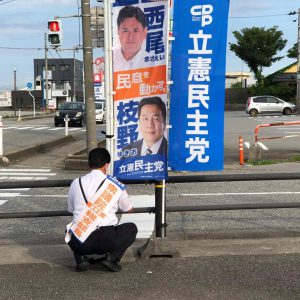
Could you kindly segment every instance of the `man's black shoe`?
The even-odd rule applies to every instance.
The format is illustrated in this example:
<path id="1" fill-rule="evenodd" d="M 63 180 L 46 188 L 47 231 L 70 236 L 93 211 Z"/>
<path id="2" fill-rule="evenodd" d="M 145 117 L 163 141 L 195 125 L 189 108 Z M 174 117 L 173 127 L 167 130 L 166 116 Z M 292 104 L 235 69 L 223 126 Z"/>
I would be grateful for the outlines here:
<path id="1" fill-rule="evenodd" d="M 101 264 L 105 267 L 110 271 L 113 272 L 117 272 L 121 271 L 121 266 L 117 261 L 112 259 L 112 257 L 108 254 L 105 259 L 101 261 Z"/>
<path id="2" fill-rule="evenodd" d="M 89 264 L 89 263 L 85 258 L 83 255 L 80 255 L 74 252 L 74 255 L 76 263 L 76 270 L 79 271 L 84 271 L 88 270 L 90 265 Z"/>

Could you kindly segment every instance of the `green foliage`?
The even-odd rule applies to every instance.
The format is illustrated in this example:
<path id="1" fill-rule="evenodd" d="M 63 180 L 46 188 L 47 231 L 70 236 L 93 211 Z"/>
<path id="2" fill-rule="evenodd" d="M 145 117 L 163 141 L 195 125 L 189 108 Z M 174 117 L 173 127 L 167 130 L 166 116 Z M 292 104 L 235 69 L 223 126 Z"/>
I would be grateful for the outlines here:
<path id="1" fill-rule="evenodd" d="M 236 82 L 234 83 L 229 87 L 232 88 L 238 89 L 243 88 L 242 83 L 243 82 Z"/>
<path id="2" fill-rule="evenodd" d="M 266 165 L 282 163 L 292 162 L 296 162 L 300 161 L 300 156 L 296 156 L 298 155 L 294 156 L 293 156 L 286 159 L 274 159 L 256 160 L 249 160 L 248 159 L 247 164 L 254 165 Z"/>
<path id="3" fill-rule="evenodd" d="M 280 56 L 276 56 L 278 52 L 282 50 L 285 47 L 287 40 L 283 39 L 283 35 L 282 31 L 278 30 L 278 26 L 273 26 L 272 28 L 266 29 L 265 27 L 261 27 L 243 28 L 240 32 L 236 31 L 232 31 L 237 41 L 236 45 L 235 43 L 230 43 L 230 50 L 234 52 L 241 60 L 245 61 L 248 66 L 254 74 L 258 86 L 263 86 L 263 78 L 262 71 L 264 67 L 269 67 L 275 62 L 283 58 Z"/>
<path id="4" fill-rule="evenodd" d="M 280 98 L 285 101 L 289 101 L 295 103 L 296 87 L 296 83 L 295 85 L 277 84 L 270 84 L 272 85 L 264 86 L 260 86 L 256 85 L 252 86 L 249 90 L 249 92 L 251 96 L 264 95 L 271 95 Z"/>
<path id="5" fill-rule="evenodd" d="M 299 44 L 295 43 L 292 48 L 289 49 L 287 53 L 289 53 L 286 55 L 290 58 L 297 58 L 298 46 L 298 45 Z"/>

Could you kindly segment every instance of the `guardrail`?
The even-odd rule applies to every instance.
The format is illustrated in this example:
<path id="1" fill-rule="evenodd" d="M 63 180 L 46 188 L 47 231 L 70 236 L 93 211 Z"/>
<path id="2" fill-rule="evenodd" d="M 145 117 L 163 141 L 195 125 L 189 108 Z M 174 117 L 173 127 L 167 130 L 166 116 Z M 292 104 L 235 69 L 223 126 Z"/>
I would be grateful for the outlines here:
<path id="1" fill-rule="evenodd" d="M 299 125 L 300 123 L 300 121 L 295 121 L 297 122 L 283 122 L 273 123 L 265 124 L 261 124 L 257 126 L 256 126 L 255 130 L 255 134 L 254 139 L 256 144 L 259 141 L 270 139 L 274 139 L 281 138 L 292 137 L 290 136 L 282 136 L 272 137 L 258 138 L 258 133 L 260 128 L 276 126 L 282 126 L 295 125 Z M 299 136 L 297 135 L 292 135 L 295 136 Z"/>
<path id="2" fill-rule="evenodd" d="M 166 228 L 165 219 L 166 212 L 170 213 L 174 212 L 197 211 L 235 210 L 262 209 L 300 208 L 300 202 L 272 203 L 259 203 L 237 204 L 215 205 L 187 206 L 176 206 L 164 207 L 161 197 L 162 186 L 161 181 L 123 181 L 124 184 L 155 184 L 155 207 L 149 207 L 135 208 L 133 213 L 155 213 L 155 227 L 156 237 L 164 237 Z M 270 174 L 238 174 L 214 175 L 180 176 L 170 176 L 164 183 L 181 183 L 204 182 L 255 181 L 284 180 L 296 180 L 300 179 L 300 173 L 274 173 Z M 39 188 L 62 187 L 67 187 L 71 184 L 72 180 L 50 180 L 48 181 L 31 181 L 9 182 L 0 182 L 0 189 L 25 188 Z M 50 217 L 65 216 L 72 216 L 68 211 L 56 210 L 58 211 L 18 212 L 20 213 L 0 213 L 0 219 L 23 218 Z"/>

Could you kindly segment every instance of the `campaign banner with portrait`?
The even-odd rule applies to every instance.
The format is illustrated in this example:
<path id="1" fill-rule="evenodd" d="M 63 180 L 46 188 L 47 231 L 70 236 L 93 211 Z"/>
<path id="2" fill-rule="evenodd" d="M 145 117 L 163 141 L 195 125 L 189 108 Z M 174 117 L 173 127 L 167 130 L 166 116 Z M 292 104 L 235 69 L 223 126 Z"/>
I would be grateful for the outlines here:
<path id="1" fill-rule="evenodd" d="M 187 1 L 174 1 L 173 24 L 173 35 L 175 39 L 172 44 L 172 53 L 171 76 L 173 83 L 171 87 L 171 100 L 169 140 L 169 166 L 172 170 L 185 171 L 200 171 L 219 170 L 223 169 L 224 153 L 224 115 L 226 46 L 229 0 L 210 0 L 204 1 L 191 0 Z"/>
<path id="2" fill-rule="evenodd" d="M 152 179 L 157 180 L 166 178 L 167 170 L 166 104 L 167 96 L 167 84 L 166 55 L 168 27 L 168 1 L 136 0 L 120 0 L 114 2 L 112 10 L 113 38 L 114 117 L 115 121 L 114 174 L 118 179 Z"/>

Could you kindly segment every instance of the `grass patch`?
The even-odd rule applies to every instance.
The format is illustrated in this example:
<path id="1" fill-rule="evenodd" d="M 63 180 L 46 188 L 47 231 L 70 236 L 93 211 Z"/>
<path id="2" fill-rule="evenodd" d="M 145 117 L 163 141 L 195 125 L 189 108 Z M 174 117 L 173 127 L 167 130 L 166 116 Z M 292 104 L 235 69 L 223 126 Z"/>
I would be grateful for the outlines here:
<path id="1" fill-rule="evenodd" d="M 300 155 L 296 155 L 285 159 L 278 159 L 260 160 L 255 160 L 257 161 L 252 160 L 248 160 L 247 163 L 247 164 L 256 166 L 259 165 L 265 165 L 276 164 L 281 163 L 294 162 L 300 161 Z"/>

